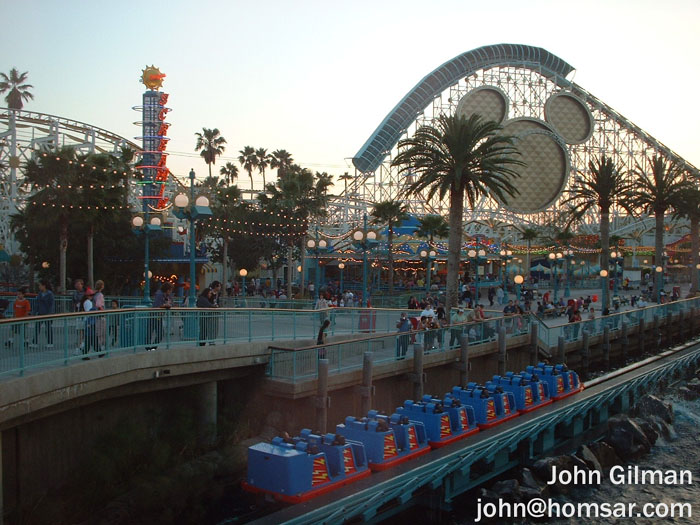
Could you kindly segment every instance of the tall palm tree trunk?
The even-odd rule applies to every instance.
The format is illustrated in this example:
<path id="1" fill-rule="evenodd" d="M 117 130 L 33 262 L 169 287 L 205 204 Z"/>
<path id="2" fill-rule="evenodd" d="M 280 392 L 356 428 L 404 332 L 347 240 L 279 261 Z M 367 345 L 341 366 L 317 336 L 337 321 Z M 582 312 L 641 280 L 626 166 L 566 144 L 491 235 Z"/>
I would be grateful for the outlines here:
<path id="1" fill-rule="evenodd" d="M 305 294 L 305 279 L 306 261 L 305 252 L 307 239 L 307 235 L 304 234 L 300 242 L 300 264 L 301 268 L 300 283 L 300 291 L 302 298 Z"/>
<path id="2" fill-rule="evenodd" d="M 464 189 L 457 190 L 451 189 L 450 196 L 449 229 L 447 267 L 446 300 L 447 302 L 446 307 L 448 318 L 450 309 L 458 304 L 458 275 L 459 271 L 462 234 L 462 221 L 464 210 Z"/>
<path id="3" fill-rule="evenodd" d="M 659 266 L 664 267 L 663 253 L 664 249 L 664 211 L 657 210 L 655 213 L 655 258 L 654 260 L 655 266 Z"/>
<path id="4" fill-rule="evenodd" d="M 87 241 L 87 259 L 88 281 L 88 287 L 94 287 L 94 228 L 91 226 L 88 232 Z"/>
<path id="5" fill-rule="evenodd" d="M 68 239 L 68 228 L 67 221 L 63 220 L 62 221 L 59 240 L 60 250 L 59 264 L 60 272 L 59 270 L 60 278 L 59 289 L 62 293 L 66 293 L 66 258 Z"/>
<path id="6" fill-rule="evenodd" d="M 528 238 L 527 243 L 526 265 L 526 276 L 528 281 L 530 280 L 531 276 L 531 256 L 530 252 L 531 248 L 531 242 Z"/>
<path id="7" fill-rule="evenodd" d="M 600 266 L 601 270 L 609 270 L 609 243 L 609 232 L 610 226 L 609 217 L 610 219 L 609 209 L 601 209 L 600 233 L 601 247 L 601 251 Z M 609 280 L 609 277 L 604 279 L 603 284 L 606 288 L 606 292 L 601 294 L 605 299 L 605 304 L 602 304 L 602 311 L 609 307 L 610 301 L 609 294 L 607 292 Z"/>
<path id="8" fill-rule="evenodd" d="M 698 283 L 698 271 L 696 267 L 700 259 L 699 255 L 700 245 L 700 239 L 699 234 L 700 226 L 698 216 L 691 216 L 690 223 L 691 247 L 691 286 L 690 295 L 696 295 L 698 292 L 699 281 Z"/>
<path id="9" fill-rule="evenodd" d="M 226 294 L 226 290 L 228 279 L 228 238 L 224 235 L 223 242 L 223 246 L 222 265 L 223 269 L 222 274 L 222 284 L 224 291 L 224 297 Z"/>
<path id="10" fill-rule="evenodd" d="M 392 250 L 393 246 L 393 233 L 392 224 L 393 223 L 389 222 L 388 227 L 389 228 L 387 237 L 388 241 L 388 261 L 389 295 L 393 297 L 394 289 L 394 273 L 393 254 Z"/>
<path id="11" fill-rule="evenodd" d="M 287 297 L 290 301 L 293 297 L 292 293 L 293 291 L 292 287 L 293 277 L 293 271 L 294 267 L 293 262 L 293 250 L 294 246 L 291 242 L 288 246 L 287 261 Z"/>

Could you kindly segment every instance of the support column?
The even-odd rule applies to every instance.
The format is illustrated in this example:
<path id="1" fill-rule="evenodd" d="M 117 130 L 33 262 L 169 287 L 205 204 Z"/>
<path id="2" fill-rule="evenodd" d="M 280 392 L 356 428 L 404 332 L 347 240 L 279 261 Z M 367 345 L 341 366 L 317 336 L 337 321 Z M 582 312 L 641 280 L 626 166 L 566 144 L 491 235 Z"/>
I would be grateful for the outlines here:
<path id="1" fill-rule="evenodd" d="M 326 433 L 328 409 L 329 404 L 328 389 L 328 381 L 329 359 L 319 359 L 318 364 L 318 380 L 317 387 L 316 410 L 316 428 L 322 435 Z"/>
<path id="2" fill-rule="evenodd" d="M 413 373 L 409 375 L 414 385 L 413 394 L 414 401 L 421 401 L 423 394 L 424 383 L 423 366 L 424 345 L 415 343 L 414 348 Z"/>
<path id="3" fill-rule="evenodd" d="M 621 338 L 620 336 L 621 344 L 621 352 L 622 366 L 624 366 L 626 362 L 627 358 L 629 342 L 627 332 L 627 323 L 623 321 L 621 324 Z"/>
<path id="4" fill-rule="evenodd" d="M 464 389 L 469 381 L 469 348 L 468 350 L 469 342 L 467 333 L 460 336 L 460 387 L 461 385 Z"/>
<path id="5" fill-rule="evenodd" d="M 588 330 L 583 330 L 582 336 L 583 338 L 583 345 L 582 366 L 583 372 L 585 377 L 588 377 L 590 366 L 590 334 Z"/>
<path id="6" fill-rule="evenodd" d="M 374 389 L 372 384 L 373 366 L 372 352 L 365 352 L 363 358 L 363 380 L 361 388 L 360 386 L 361 406 L 361 415 L 362 417 L 366 416 L 369 411 L 372 407 L 372 397 Z"/>
<path id="7" fill-rule="evenodd" d="M 605 326 L 603 334 L 603 349 L 604 367 L 606 371 L 610 371 L 610 328 L 607 326 Z"/>
<path id="8" fill-rule="evenodd" d="M 660 340 L 661 338 L 659 322 L 659 317 L 657 313 L 653 317 L 653 331 L 655 342 L 655 350 L 657 354 L 660 350 L 661 342 Z"/>
<path id="9" fill-rule="evenodd" d="M 498 336 L 498 372 L 500 376 L 505 376 L 506 370 L 506 362 L 507 358 L 506 349 L 507 351 L 506 342 L 506 328 L 503 324 L 499 327 Z"/>
<path id="10" fill-rule="evenodd" d="M 200 440 L 207 444 L 211 444 L 216 440 L 217 434 L 217 424 L 218 406 L 217 381 L 211 381 L 195 386 L 196 408 L 198 427 Z"/>
<path id="11" fill-rule="evenodd" d="M 645 348 L 645 322 L 644 318 L 639 319 L 638 332 L 638 355 L 643 355 Z"/>
<path id="12" fill-rule="evenodd" d="M 566 363 L 566 358 L 565 339 L 563 335 L 558 336 L 558 343 L 557 347 L 558 353 L 557 358 L 559 363 L 564 364 Z"/>
<path id="13" fill-rule="evenodd" d="M 534 366 L 538 363 L 538 324 L 534 322 L 531 322 L 530 329 L 530 358 L 529 363 Z"/>

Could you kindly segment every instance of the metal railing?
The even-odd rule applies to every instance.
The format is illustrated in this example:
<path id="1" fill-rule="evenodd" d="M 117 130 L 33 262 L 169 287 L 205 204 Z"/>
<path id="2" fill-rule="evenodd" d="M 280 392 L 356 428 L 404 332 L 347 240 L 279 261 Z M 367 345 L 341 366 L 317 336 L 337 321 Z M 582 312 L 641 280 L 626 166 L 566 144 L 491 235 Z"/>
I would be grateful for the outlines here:
<path id="1" fill-rule="evenodd" d="M 322 310 L 294 310 L 226 308 L 208 309 L 175 308 L 169 309 L 131 308 L 47 316 L 36 316 L 15 320 L 0 320 L 0 374 L 22 374 L 26 369 L 45 366 L 65 365 L 79 360 L 107 356 L 116 353 L 144 351 L 149 348 L 169 349 L 173 347 L 257 341 L 296 340 L 315 340 L 320 326 L 327 318 L 330 322 L 329 335 L 347 335 L 394 331 L 400 310 L 336 308 Z"/>
<path id="2" fill-rule="evenodd" d="M 600 316 L 595 319 L 563 324 L 558 326 L 548 326 L 541 318 L 533 316 L 538 322 L 538 337 L 543 347 L 557 347 L 559 337 L 563 336 L 566 343 L 582 340 L 584 330 L 591 335 L 601 335 L 607 326 L 611 333 L 620 330 L 624 322 L 629 327 L 637 327 L 641 319 L 644 319 L 646 327 L 650 327 L 655 315 L 664 320 L 669 315 L 676 315 L 680 312 L 688 312 L 692 308 L 700 308 L 700 298 L 691 298 L 617 313 L 606 316 Z"/>
<path id="3" fill-rule="evenodd" d="M 329 373 L 333 374 L 361 368 L 363 364 L 363 353 L 373 352 L 373 363 L 378 364 L 412 358 L 415 345 L 423 345 L 425 353 L 436 353 L 458 348 L 460 344 L 460 336 L 467 334 L 470 345 L 496 340 L 501 326 L 505 326 L 507 339 L 526 334 L 530 331 L 530 316 L 494 317 L 484 321 L 455 324 L 432 330 L 414 331 L 356 339 L 301 348 L 290 348 L 272 347 L 267 372 L 268 376 L 278 379 L 294 381 L 317 378 L 318 360 L 323 357 L 329 360 Z"/>

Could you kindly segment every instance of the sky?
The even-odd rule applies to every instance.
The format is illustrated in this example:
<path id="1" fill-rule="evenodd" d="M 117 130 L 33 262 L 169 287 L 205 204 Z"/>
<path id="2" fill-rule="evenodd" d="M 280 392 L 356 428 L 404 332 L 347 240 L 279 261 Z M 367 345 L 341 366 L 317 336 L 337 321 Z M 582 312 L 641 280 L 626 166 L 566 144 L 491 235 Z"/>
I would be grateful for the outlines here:
<path id="1" fill-rule="evenodd" d="M 207 166 L 194 150 L 196 131 L 217 127 L 228 142 L 223 158 L 217 159 L 214 173 L 227 161 L 235 161 L 244 146 L 286 149 L 303 167 L 336 175 L 353 171 L 350 160 L 387 114 L 411 88 L 436 67 L 462 53 L 486 45 L 502 43 L 526 44 L 545 48 L 576 68 L 574 81 L 695 165 L 700 166 L 698 86 L 700 82 L 700 38 L 697 31 L 700 8 L 699 0 L 511 1 L 490 2 L 466 0 L 405 1 L 359 0 L 348 2 L 291 0 L 221 1 L 64 0 L 0 0 L 0 71 L 7 73 L 13 66 L 28 73 L 34 96 L 25 109 L 76 119 L 132 139 L 141 133 L 133 123 L 141 118 L 131 107 L 139 105 L 144 87 L 139 81 L 143 69 L 152 63 L 167 75 L 162 90 L 170 95 L 168 166 L 175 175 L 184 176 L 193 167 L 199 178 L 207 175 Z M 249 188 L 248 176 L 241 170 L 239 186 Z"/>

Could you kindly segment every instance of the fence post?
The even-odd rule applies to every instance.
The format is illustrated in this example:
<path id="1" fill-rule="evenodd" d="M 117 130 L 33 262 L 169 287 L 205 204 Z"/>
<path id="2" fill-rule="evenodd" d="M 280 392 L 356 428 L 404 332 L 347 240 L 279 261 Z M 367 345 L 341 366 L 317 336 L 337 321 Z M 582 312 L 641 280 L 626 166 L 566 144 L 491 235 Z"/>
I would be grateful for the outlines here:
<path id="1" fill-rule="evenodd" d="M 373 364 L 373 357 L 372 352 L 365 352 L 363 356 L 363 381 L 360 389 L 361 403 L 361 415 L 364 416 L 371 410 L 372 406 L 373 384 L 372 386 Z"/>
<path id="2" fill-rule="evenodd" d="M 414 384 L 413 397 L 415 401 L 421 401 L 423 394 L 424 379 L 423 372 L 423 365 L 424 345 L 416 343 L 414 346 L 413 373 L 409 375 Z"/>
<path id="3" fill-rule="evenodd" d="M 609 326 L 605 326 L 603 334 L 603 347 L 604 367 L 607 372 L 610 368 L 610 330 Z"/>
<path id="4" fill-rule="evenodd" d="M 318 364 L 318 378 L 316 404 L 316 427 L 322 434 L 326 434 L 328 408 L 330 404 L 330 399 L 328 396 L 328 381 L 329 363 L 328 359 L 319 359 Z"/>
<path id="5" fill-rule="evenodd" d="M 645 348 L 645 318 L 640 318 L 638 326 L 638 354 L 643 355 Z"/>
<path id="6" fill-rule="evenodd" d="M 500 376 L 505 376 L 506 370 L 506 362 L 507 358 L 506 349 L 506 328 L 503 324 L 499 327 L 498 336 L 498 372 Z"/>
<path id="7" fill-rule="evenodd" d="M 589 372 L 590 364 L 590 335 L 588 330 L 584 330 L 582 335 L 583 339 L 583 347 L 582 366 L 584 374 L 587 376 Z"/>
<path id="8" fill-rule="evenodd" d="M 563 335 L 558 336 L 557 353 L 558 362 L 562 364 L 566 364 L 566 358 L 565 339 Z"/>
<path id="9" fill-rule="evenodd" d="M 530 343 L 530 364 L 536 365 L 538 361 L 538 331 L 539 327 L 536 322 L 531 322 Z"/>
<path id="10" fill-rule="evenodd" d="M 462 334 L 460 337 L 460 386 L 465 387 L 469 381 L 469 340 L 467 334 Z"/>

